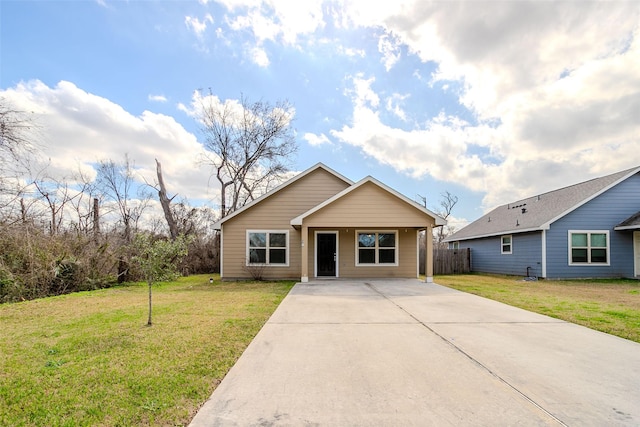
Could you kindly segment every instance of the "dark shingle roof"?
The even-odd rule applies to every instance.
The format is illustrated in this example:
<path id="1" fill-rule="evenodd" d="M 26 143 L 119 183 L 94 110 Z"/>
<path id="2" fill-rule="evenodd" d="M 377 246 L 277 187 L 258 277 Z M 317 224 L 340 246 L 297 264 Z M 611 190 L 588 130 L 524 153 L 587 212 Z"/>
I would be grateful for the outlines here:
<path id="1" fill-rule="evenodd" d="M 615 227 L 614 229 L 618 230 L 633 229 L 640 229 L 640 212 L 638 212 L 633 215 L 622 222 Z"/>
<path id="2" fill-rule="evenodd" d="M 475 238 L 545 229 L 552 223 L 621 181 L 639 172 L 640 167 L 636 167 L 553 191 L 534 196 L 498 207 L 449 237 L 444 241 L 455 241 Z"/>

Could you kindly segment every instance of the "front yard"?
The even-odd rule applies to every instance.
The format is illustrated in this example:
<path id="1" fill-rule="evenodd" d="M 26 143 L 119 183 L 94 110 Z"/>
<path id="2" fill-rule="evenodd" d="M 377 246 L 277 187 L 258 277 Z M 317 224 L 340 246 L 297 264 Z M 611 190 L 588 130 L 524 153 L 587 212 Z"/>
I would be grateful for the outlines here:
<path id="1" fill-rule="evenodd" d="M 294 282 L 221 282 L 216 278 L 211 285 L 208 276 L 193 276 L 154 286 L 154 325 L 147 328 L 147 286 L 142 284 L 74 294 L 0 306 L 0 426 L 79 426 L 186 425 L 241 354 L 291 288 Z"/>
<path id="2" fill-rule="evenodd" d="M 474 294 L 528 310 L 564 320 L 634 341 L 640 342 L 640 280 L 576 280 L 556 281 L 552 280 L 524 281 L 519 277 L 477 274 L 463 275 L 437 276 L 433 280 L 438 284 Z"/>
<path id="3" fill-rule="evenodd" d="M 0 306 L 0 425 L 42 426 L 75 426 L 186 425 L 296 282 L 220 282 L 217 277 L 209 284 L 209 276 L 193 276 L 154 287 L 154 326 L 146 327 L 147 287 L 141 284 L 74 294 Z M 640 343 L 640 282 L 631 280 L 551 281 L 524 282 L 515 277 L 473 274 L 435 277 L 436 283 L 579 324 L 635 341 Z"/>

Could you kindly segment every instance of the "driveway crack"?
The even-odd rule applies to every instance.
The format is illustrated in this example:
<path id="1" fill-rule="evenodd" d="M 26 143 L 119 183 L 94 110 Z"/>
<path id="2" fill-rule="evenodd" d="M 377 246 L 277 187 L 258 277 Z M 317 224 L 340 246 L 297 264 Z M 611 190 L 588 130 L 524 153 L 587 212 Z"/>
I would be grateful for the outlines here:
<path id="1" fill-rule="evenodd" d="M 427 324 L 415 316 L 410 312 L 383 293 L 370 283 L 365 282 L 364 284 L 374 292 L 384 298 L 397 307 L 429 331 L 438 337 L 450 346 L 473 362 L 475 364 L 522 397 L 524 399 L 561 425 L 567 427 L 567 424 L 565 423 L 543 407 L 534 400 L 491 369 L 480 361 L 448 339 L 434 330 Z"/>

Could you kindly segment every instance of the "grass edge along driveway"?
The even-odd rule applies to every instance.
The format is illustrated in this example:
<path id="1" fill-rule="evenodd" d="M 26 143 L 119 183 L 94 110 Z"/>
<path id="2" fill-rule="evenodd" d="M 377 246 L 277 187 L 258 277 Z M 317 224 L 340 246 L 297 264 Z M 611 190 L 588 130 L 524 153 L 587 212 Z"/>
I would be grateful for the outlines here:
<path id="1" fill-rule="evenodd" d="M 436 276 L 433 281 L 438 284 L 491 299 L 534 312 L 550 316 L 634 341 L 640 343 L 640 281 L 629 279 L 558 280 L 523 281 L 521 277 L 482 274 Z"/>
<path id="2" fill-rule="evenodd" d="M 76 426 L 187 425 L 289 291 L 296 282 L 220 282 L 216 276 L 213 283 L 209 283 L 209 276 L 184 277 L 175 282 L 154 285 L 153 296 L 154 326 L 146 326 L 148 300 L 146 284 L 136 284 L 0 306 L 0 425 L 25 426 Z"/>

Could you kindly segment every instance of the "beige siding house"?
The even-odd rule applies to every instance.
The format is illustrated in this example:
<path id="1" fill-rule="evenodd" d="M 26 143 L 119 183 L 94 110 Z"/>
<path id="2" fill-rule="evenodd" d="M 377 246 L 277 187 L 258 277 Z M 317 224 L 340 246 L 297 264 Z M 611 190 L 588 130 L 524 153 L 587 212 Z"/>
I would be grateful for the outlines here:
<path id="1" fill-rule="evenodd" d="M 221 275 L 223 279 L 251 278 L 258 269 L 264 279 L 291 279 L 304 281 L 333 278 L 416 278 L 418 274 L 418 234 L 424 229 L 430 237 L 434 227 L 445 225 L 445 220 L 370 176 L 355 183 L 322 164 L 317 164 L 216 223 L 215 227 L 221 231 Z M 427 281 L 431 281 L 433 276 L 431 239 L 426 239 L 425 263 Z"/>

